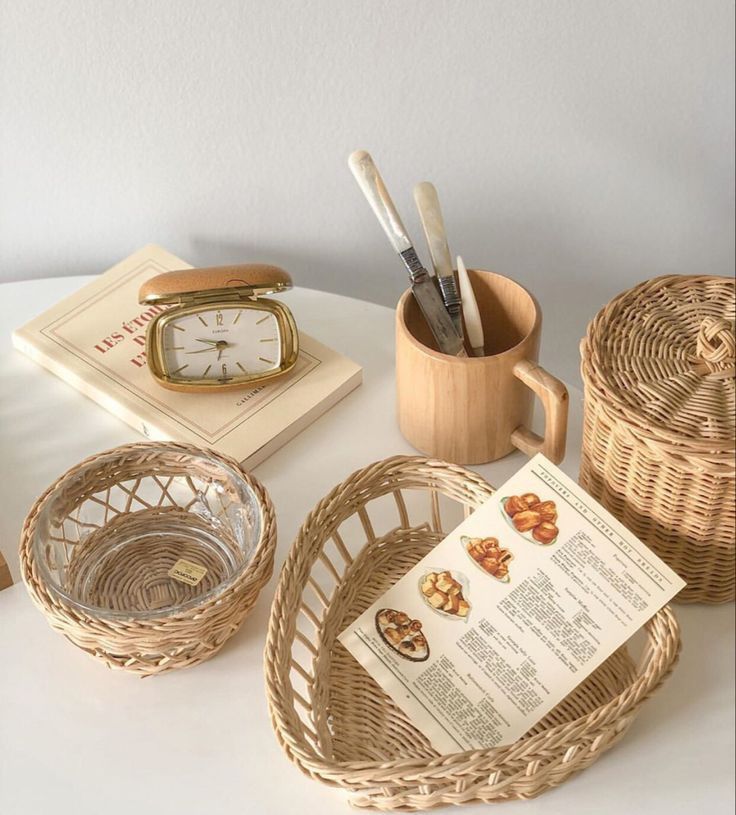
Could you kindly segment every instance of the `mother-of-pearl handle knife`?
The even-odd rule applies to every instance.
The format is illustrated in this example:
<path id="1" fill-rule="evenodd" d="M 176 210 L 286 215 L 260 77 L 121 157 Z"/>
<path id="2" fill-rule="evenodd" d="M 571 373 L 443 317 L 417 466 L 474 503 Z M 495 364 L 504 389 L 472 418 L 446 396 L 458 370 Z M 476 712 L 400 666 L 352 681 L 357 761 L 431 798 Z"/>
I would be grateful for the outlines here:
<path id="1" fill-rule="evenodd" d="M 370 155 L 365 151 L 359 150 L 350 155 L 348 163 L 351 170 L 390 242 L 405 264 L 411 280 L 413 294 L 441 351 L 451 356 L 466 356 L 462 336 L 455 328 L 434 282 L 420 261 L 383 181 Z"/>
<path id="2" fill-rule="evenodd" d="M 414 189 L 414 198 L 421 220 L 442 297 L 457 332 L 461 337 L 463 332 L 462 313 L 462 303 L 457 287 L 447 240 L 444 222 L 437 192 L 433 184 L 425 181 L 416 185 Z"/>

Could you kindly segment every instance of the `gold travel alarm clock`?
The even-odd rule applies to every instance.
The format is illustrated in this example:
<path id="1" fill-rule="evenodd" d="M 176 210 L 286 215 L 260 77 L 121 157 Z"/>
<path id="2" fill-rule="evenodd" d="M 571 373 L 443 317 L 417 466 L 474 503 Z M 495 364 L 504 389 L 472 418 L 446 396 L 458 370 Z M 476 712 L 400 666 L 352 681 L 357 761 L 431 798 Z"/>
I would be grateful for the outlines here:
<path id="1" fill-rule="evenodd" d="M 139 300 L 142 304 L 168 306 L 149 323 L 146 338 L 146 352 L 150 372 L 162 386 L 174 390 L 193 392 L 212 392 L 259 384 L 286 373 L 294 366 L 298 353 L 298 333 L 291 311 L 281 303 L 261 296 L 291 289 L 292 283 L 289 273 L 277 267 L 261 263 L 166 272 L 148 280 L 140 289 Z"/>

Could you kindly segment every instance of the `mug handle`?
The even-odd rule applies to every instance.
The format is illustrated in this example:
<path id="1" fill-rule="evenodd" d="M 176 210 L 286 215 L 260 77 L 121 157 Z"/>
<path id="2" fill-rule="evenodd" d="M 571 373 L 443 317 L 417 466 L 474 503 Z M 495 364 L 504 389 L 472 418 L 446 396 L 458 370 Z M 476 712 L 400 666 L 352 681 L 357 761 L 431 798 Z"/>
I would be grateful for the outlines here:
<path id="1" fill-rule="evenodd" d="M 515 447 L 530 456 L 540 452 L 554 463 L 559 464 L 565 456 L 569 399 L 566 385 L 537 364 L 523 359 L 514 366 L 513 373 L 519 379 L 539 397 L 543 405 L 545 413 L 545 432 L 543 438 L 521 424 L 511 434 L 511 440 Z"/>

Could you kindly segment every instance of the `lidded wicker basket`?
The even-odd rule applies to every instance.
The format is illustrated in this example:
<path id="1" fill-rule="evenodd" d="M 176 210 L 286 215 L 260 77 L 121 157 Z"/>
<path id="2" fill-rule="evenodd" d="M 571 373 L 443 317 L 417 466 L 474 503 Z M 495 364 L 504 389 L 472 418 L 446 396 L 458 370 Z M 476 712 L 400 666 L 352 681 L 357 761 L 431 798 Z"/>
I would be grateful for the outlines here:
<path id="1" fill-rule="evenodd" d="M 466 516 L 491 496 L 494 490 L 479 476 L 458 466 L 420 457 L 394 457 L 359 470 L 328 494 L 306 518 L 283 567 L 272 609 L 265 656 L 267 692 L 272 723 L 287 756 L 311 778 L 355 792 L 352 805 L 383 810 L 423 810 L 443 805 L 531 798 L 559 784 L 594 761 L 624 735 L 641 704 L 671 671 L 679 652 L 679 629 L 668 607 L 657 613 L 645 627 L 647 644 L 637 663 L 624 647 L 617 651 L 525 736 L 510 746 L 439 755 L 336 637 Z"/>
<path id="2" fill-rule="evenodd" d="M 21 574 L 30 595 L 52 627 L 76 645 L 109 666 L 145 676 L 196 664 L 214 655 L 237 630 L 272 574 L 276 534 L 273 506 L 263 487 L 228 457 L 192 445 L 146 441 L 122 446 L 90 457 L 65 473 L 35 502 L 24 523 L 20 546 Z"/>
<path id="3" fill-rule="evenodd" d="M 581 345 L 582 372 L 585 388 L 584 435 L 579 483 L 675 570 L 689 584 L 678 596 L 678 601 L 716 603 L 734 600 L 736 543 L 735 502 L 735 428 L 734 367 L 736 363 L 734 279 L 714 276 L 667 276 L 649 280 L 616 297 L 594 318 Z"/>

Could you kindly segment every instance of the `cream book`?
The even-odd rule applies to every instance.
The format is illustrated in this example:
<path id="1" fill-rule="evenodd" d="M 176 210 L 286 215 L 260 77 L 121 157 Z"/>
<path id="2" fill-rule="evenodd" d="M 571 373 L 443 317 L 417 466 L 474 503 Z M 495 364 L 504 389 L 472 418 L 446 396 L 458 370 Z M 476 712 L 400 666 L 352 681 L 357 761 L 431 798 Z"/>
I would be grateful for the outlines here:
<path id="1" fill-rule="evenodd" d="M 137 292 L 144 281 L 160 273 L 192 266 L 157 246 L 149 244 L 14 332 L 13 346 L 151 439 L 180 441 L 206 446 L 231 456 L 252 469 L 361 383 L 362 367 L 300 331 L 300 353 L 294 369 L 276 381 L 250 389 L 208 394 L 177 393 L 158 386 L 147 369 L 145 354 L 145 326 L 161 308 L 139 305 Z"/>

